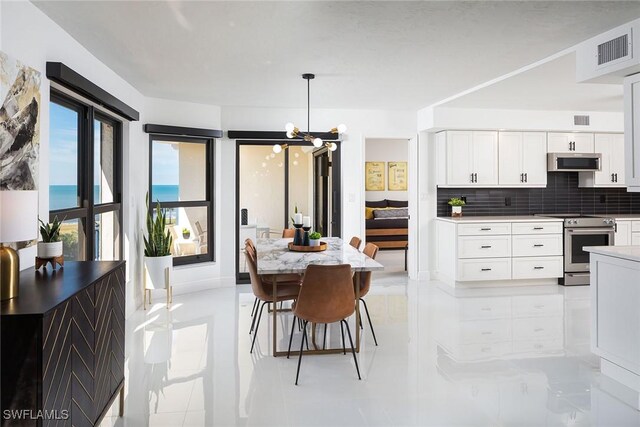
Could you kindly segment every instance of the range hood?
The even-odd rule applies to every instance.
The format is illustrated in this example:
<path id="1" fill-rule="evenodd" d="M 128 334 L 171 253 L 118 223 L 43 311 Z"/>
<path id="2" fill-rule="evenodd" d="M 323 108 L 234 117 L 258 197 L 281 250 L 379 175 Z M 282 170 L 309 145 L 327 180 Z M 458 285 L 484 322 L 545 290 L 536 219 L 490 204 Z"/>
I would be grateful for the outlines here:
<path id="1" fill-rule="evenodd" d="M 580 172 L 601 171 L 601 163 L 602 153 L 548 153 L 548 172 Z"/>

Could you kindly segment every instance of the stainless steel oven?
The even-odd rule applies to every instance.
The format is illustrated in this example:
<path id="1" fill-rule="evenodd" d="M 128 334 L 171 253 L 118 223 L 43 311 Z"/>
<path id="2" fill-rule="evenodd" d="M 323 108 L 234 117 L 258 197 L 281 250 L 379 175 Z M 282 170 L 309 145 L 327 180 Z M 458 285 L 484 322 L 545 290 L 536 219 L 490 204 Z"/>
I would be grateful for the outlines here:
<path id="1" fill-rule="evenodd" d="M 613 218 L 605 217 L 585 216 L 569 214 L 562 215 L 545 215 L 551 217 L 564 218 L 564 278 L 560 280 L 560 284 L 568 286 L 575 285 L 588 285 L 590 280 L 590 262 L 589 253 L 584 251 L 583 248 L 589 246 L 614 246 L 615 222 Z"/>

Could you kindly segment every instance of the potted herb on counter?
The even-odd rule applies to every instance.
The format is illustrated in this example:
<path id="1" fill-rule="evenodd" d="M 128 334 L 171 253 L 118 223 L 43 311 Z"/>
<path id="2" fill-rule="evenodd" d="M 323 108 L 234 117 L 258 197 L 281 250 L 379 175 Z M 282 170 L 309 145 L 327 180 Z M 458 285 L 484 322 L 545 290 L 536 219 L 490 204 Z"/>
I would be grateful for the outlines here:
<path id="1" fill-rule="evenodd" d="M 449 200 L 448 203 L 452 208 L 452 217 L 461 217 L 462 215 L 462 206 L 466 205 L 465 201 L 460 198 L 458 198 L 454 197 Z"/>
<path id="2" fill-rule="evenodd" d="M 309 240 L 310 246 L 319 246 L 320 244 L 321 234 L 318 232 L 314 232 L 309 235 Z"/>

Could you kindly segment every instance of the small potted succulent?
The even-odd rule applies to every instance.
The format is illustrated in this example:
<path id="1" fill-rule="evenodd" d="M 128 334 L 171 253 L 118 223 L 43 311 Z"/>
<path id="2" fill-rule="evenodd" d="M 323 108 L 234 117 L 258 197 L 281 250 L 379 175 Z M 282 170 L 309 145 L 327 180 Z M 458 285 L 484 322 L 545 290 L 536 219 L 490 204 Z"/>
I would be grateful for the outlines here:
<path id="1" fill-rule="evenodd" d="M 182 231 L 182 235 L 184 239 L 189 239 L 190 237 L 190 230 L 187 228 L 183 228 Z"/>
<path id="2" fill-rule="evenodd" d="M 40 258 L 53 258 L 63 256 L 63 243 L 60 237 L 60 230 L 62 221 L 59 221 L 57 216 L 55 216 L 52 223 L 45 223 L 39 218 L 40 226 L 40 234 L 43 240 L 37 244 L 37 256 Z"/>
<path id="3" fill-rule="evenodd" d="M 314 232 L 309 235 L 309 240 L 310 246 L 319 246 L 320 244 L 321 234 L 318 232 Z"/>
<path id="4" fill-rule="evenodd" d="M 466 204 L 464 200 L 463 199 L 454 197 L 449 200 L 448 203 L 452 208 L 452 217 L 461 217 L 462 215 L 462 207 Z"/>

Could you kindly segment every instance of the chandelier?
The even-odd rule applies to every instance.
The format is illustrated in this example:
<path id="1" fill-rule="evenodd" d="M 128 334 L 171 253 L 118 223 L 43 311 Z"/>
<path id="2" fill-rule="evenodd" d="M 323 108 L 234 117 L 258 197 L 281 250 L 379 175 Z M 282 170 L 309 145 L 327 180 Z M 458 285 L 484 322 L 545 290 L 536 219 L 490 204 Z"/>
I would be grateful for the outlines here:
<path id="1" fill-rule="evenodd" d="M 301 138 L 305 141 L 311 143 L 314 147 L 319 148 L 323 146 L 327 147 L 331 151 L 335 151 L 338 145 L 334 142 L 328 142 L 318 137 L 313 136 L 310 132 L 310 80 L 314 79 L 315 75 L 310 73 L 306 73 L 301 76 L 307 81 L 307 132 L 301 132 L 300 129 L 290 122 L 285 125 L 286 135 L 288 139 Z M 340 124 L 329 131 L 330 133 L 339 135 L 345 133 L 347 129 L 346 125 Z M 280 153 L 283 149 L 287 149 L 290 145 L 286 144 L 274 144 L 273 149 L 274 153 Z"/>

